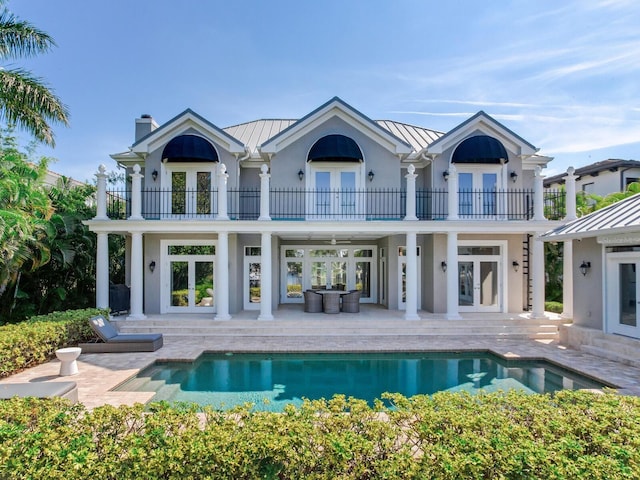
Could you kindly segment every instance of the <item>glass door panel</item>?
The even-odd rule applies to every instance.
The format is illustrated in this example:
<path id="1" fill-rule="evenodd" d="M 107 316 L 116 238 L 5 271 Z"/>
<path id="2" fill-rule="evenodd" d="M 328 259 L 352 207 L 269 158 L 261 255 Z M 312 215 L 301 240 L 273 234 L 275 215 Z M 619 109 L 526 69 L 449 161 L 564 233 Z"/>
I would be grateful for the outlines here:
<path id="1" fill-rule="evenodd" d="M 482 212 L 484 216 L 495 216 L 497 213 L 496 207 L 497 193 L 497 174 L 493 173 L 482 173 L 482 188 L 481 192 L 482 198 Z"/>
<path id="2" fill-rule="evenodd" d="M 311 289 L 323 289 L 327 288 L 327 262 L 323 261 L 318 262 L 314 261 L 311 265 Z"/>
<path id="3" fill-rule="evenodd" d="M 636 273 L 636 263 L 620 263 L 618 275 L 619 277 L 619 324 L 623 326 L 634 327 L 638 327 L 637 314 L 637 303 L 636 292 L 637 288 Z"/>
<path id="4" fill-rule="evenodd" d="M 371 298 L 371 261 L 365 262 L 356 262 L 356 280 L 355 289 L 356 289 L 361 291 L 361 298 Z"/>
<path id="5" fill-rule="evenodd" d="M 331 212 L 331 176 L 330 172 L 319 171 L 315 173 L 315 210 L 314 212 L 316 216 L 321 218 L 330 216 Z"/>
<path id="6" fill-rule="evenodd" d="M 194 293 L 194 297 L 193 301 L 195 306 L 200 307 L 209 307 L 213 306 L 215 297 L 213 280 L 214 276 L 214 266 L 213 262 L 207 261 L 195 261 Z"/>
<path id="7" fill-rule="evenodd" d="M 497 200 L 498 174 L 494 172 L 485 173 L 483 172 L 460 172 L 458 175 L 459 199 L 459 215 L 469 217 L 476 217 L 481 218 L 492 217 L 497 214 Z"/>
<path id="8" fill-rule="evenodd" d="M 347 262 L 331 262 L 331 281 L 330 288 L 340 290 L 346 290 L 347 278 Z"/>
<path id="9" fill-rule="evenodd" d="M 186 187 L 187 183 L 186 178 L 186 172 L 172 172 L 171 177 L 171 214 L 178 215 L 185 214 L 187 201 L 186 198 Z"/>
<path id="10" fill-rule="evenodd" d="M 474 288 L 473 290 L 474 281 L 473 277 L 474 263 L 466 261 L 458 261 L 459 283 L 459 306 L 472 306 L 474 302 Z"/>
<path id="11" fill-rule="evenodd" d="M 303 280 L 303 262 L 287 262 L 286 291 L 286 298 L 302 298 Z"/>
<path id="12" fill-rule="evenodd" d="M 480 274 L 479 305 L 485 307 L 494 306 L 498 306 L 498 262 L 490 261 L 491 262 L 481 261 L 480 264 Z"/>
<path id="13" fill-rule="evenodd" d="M 188 306 L 189 302 L 188 279 L 188 261 L 174 261 L 170 263 L 170 294 L 171 296 L 170 305 L 178 307 Z"/>
<path id="14" fill-rule="evenodd" d="M 355 172 L 340 172 L 340 211 L 343 216 L 354 216 L 356 213 L 356 177 Z"/>

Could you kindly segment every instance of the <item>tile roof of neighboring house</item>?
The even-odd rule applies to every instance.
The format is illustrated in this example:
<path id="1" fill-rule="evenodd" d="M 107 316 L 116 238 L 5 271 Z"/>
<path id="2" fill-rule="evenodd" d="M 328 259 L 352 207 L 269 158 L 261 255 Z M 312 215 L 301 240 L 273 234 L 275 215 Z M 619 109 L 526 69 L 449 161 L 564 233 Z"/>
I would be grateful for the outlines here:
<path id="1" fill-rule="evenodd" d="M 640 232 L 640 193 L 601 209 L 548 232 L 542 235 L 543 239 L 550 240 L 560 240 L 590 237 L 606 234 L 626 233 L 631 231 Z"/>
<path id="2" fill-rule="evenodd" d="M 621 168 L 640 168 L 640 161 L 632 160 L 612 159 L 609 159 L 601 161 L 575 169 L 575 176 L 582 177 L 588 175 L 593 175 L 595 176 L 599 173 L 605 171 L 615 171 Z M 564 178 L 567 174 L 566 172 L 553 176 L 544 179 L 544 185 L 547 186 L 557 183 L 564 183 Z"/>
<path id="3" fill-rule="evenodd" d="M 227 134 L 231 135 L 241 142 L 252 151 L 299 120 L 291 119 L 262 119 L 228 127 L 223 129 Z M 444 134 L 443 133 L 425 128 L 388 120 L 377 120 L 377 124 L 412 147 L 417 153 Z"/>

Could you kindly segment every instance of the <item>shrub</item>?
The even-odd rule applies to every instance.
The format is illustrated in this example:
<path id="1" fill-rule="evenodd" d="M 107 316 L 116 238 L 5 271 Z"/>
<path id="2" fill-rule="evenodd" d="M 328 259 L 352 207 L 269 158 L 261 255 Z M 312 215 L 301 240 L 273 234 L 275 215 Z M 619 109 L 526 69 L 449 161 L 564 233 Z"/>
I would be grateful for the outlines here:
<path id="1" fill-rule="evenodd" d="M 548 302 L 545 302 L 545 310 L 549 312 L 558 313 L 562 313 L 563 311 L 563 304 L 559 302 L 550 301 L 546 301 Z"/>
<path id="2" fill-rule="evenodd" d="M 44 478 L 165 479 L 203 478 L 228 479 L 345 479 L 570 478 L 640 478 L 640 398 L 576 391 L 566 391 L 551 395 L 529 395 L 517 392 L 474 395 L 446 393 L 408 398 L 393 394 L 371 407 L 364 401 L 337 396 L 330 400 L 306 401 L 300 408 L 288 407 L 284 413 L 252 412 L 248 406 L 225 413 L 188 405 L 170 406 L 165 403 L 127 407 L 102 406 L 91 411 L 57 400 L 14 399 L 0 402 L 0 479 Z"/>
<path id="3" fill-rule="evenodd" d="M 80 342 L 96 338 L 87 321 L 92 315 L 103 314 L 108 315 L 108 310 L 90 309 L 85 309 L 53 313 L 34 317 L 20 323 L 0 326 L 0 378 L 8 376 L 19 371 L 49 361 L 55 354 L 55 350 L 67 346 L 76 345 Z"/>

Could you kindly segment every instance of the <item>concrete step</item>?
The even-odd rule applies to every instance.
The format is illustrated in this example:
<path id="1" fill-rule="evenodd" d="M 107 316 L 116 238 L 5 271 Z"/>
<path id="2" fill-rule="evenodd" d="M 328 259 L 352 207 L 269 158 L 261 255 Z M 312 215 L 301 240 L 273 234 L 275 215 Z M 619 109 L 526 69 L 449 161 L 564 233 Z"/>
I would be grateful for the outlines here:
<path id="1" fill-rule="evenodd" d="M 616 335 L 615 338 L 604 337 L 598 337 L 593 339 L 592 344 L 593 346 L 604 350 L 613 351 L 622 356 L 640 360 L 640 340 L 633 339 Z"/>
<path id="2" fill-rule="evenodd" d="M 582 345 L 580 349 L 586 353 L 604 358 L 626 365 L 636 367 L 640 367 L 640 356 L 628 356 L 616 350 L 605 347 L 600 347 L 593 345 Z"/>
<path id="3" fill-rule="evenodd" d="M 263 336 L 267 337 L 350 336 L 450 336 L 467 335 L 490 336 L 505 336 L 527 338 L 556 339 L 558 335 L 558 326 L 554 324 L 527 321 L 506 323 L 482 321 L 477 323 L 471 322 L 463 324 L 456 321 L 402 322 L 378 322 L 374 324 L 367 322 L 352 322 L 341 324 L 316 322 L 312 323 L 253 322 L 242 325 L 227 322 L 223 324 L 182 323 L 173 324 L 167 323 L 146 325 L 138 321 L 118 325 L 121 333 L 161 333 L 167 337 L 183 339 L 212 336 L 220 337 Z"/>

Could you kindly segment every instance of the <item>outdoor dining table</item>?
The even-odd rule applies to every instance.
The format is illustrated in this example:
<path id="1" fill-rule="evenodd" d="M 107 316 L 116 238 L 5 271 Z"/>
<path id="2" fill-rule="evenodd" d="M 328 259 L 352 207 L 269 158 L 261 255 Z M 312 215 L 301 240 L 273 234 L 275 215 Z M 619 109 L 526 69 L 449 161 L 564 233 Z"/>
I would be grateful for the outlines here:
<path id="1" fill-rule="evenodd" d="M 323 312 L 329 314 L 335 314 L 340 313 L 340 296 L 350 293 L 348 291 L 340 290 L 316 290 L 316 293 L 323 295 Z"/>

